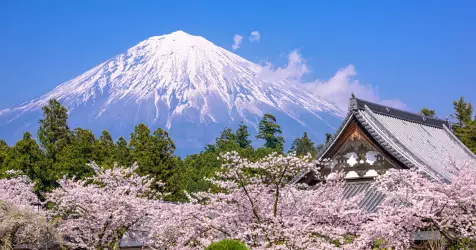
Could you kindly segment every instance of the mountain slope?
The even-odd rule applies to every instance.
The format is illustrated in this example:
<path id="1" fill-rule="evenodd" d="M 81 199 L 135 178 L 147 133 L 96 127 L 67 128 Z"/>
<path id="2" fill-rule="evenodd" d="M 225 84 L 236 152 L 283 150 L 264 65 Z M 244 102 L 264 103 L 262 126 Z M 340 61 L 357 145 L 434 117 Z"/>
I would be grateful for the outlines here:
<path id="1" fill-rule="evenodd" d="M 261 74 L 263 68 L 213 44 L 204 38 L 178 31 L 167 35 L 152 37 L 75 78 L 60 85 L 51 91 L 33 100 L 10 109 L 0 111 L 0 138 L 6 138 L 11 144 L 26 130 L 36 130 L 42 107 L 52 98 L 56 98 L 70 110 L 70 126 L 89 128 L 97 133 L 106 128 L 115 136 L 123 136 L 127 138 L 135 124 L 144 123 L 153 128 L 160 127 L 168 129 L 181 153 L 196 152 L 218 135 L 225 126 L 236 127 L 242 120 L 255 129 L 263 113 L 273 113 L 283 127 L 287 141 L 307 131 L 316 137 L 336 126 L 343 112 L 332 104 L 310 94 L 297 85 L 289 81 L 270 81 Z"/>

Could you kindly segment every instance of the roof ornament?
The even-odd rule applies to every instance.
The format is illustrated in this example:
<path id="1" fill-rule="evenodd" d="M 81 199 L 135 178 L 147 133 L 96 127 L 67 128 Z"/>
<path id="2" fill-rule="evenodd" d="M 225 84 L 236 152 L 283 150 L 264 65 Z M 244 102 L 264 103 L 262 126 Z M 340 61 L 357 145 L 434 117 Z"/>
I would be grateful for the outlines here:
<path id="1" fill-rule="evenodd" d="M 351 96 L 351 97 L 349 101 L 349 111 L 357 110 L 358 108 L 357 102 L 357 98 L 356 98 L 354 93 L 352 91 Z"/>
<path id="2" fill-rule="evenodd" d="M 450 119 L 451 115 L 449 115 L 445 120 L 448 126 L 448 129 L 453 132 L 452 123 Z"/>
<path id="3" fill-rule="evenodd" d="M 422 120 L 425 122 L 426 121 L 426 117 L 424 116 L 422 116 Z"/>
<path id="4" fill-rule="evenodd" d="M 388 113 L 390 113 L 390 108 L 386 107 L 387 114 Z"/>

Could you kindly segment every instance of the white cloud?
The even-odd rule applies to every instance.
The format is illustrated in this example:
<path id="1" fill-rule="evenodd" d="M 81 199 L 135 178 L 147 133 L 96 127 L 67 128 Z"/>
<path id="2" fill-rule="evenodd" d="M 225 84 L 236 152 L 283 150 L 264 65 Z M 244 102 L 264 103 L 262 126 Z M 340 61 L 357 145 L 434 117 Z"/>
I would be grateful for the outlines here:
<path id="1" fill-rule="evenodd" d="M 338 70 L 333 77 L 327 80 L 316 80 L 308 82 L 302 80 L 302 76 L 310 71 L 298 50 L 293 50 L 288 56 L 288 64 L 284 67 L 275 68 L 270 63 L 266 63 L 259 77 L 266 80 L 271 81 L 291 80 L 296 82 L 315 95 L 320 97 L 335 104 L 340 108 L 344 110 L 348 110 L 348 101 L 353 92 L 356 97 L 373 102 L 379 103 L 401 109 L 407 107 L 404 103 L 398 100 L 383 100 L 379 97 L 378 88 L 369 84 L 362 84 L 355 78 L 357 74 L 354 65 L 349 65 Z"/>
<path id="2" fill-rule="evenodd" d="M 254 31 L 252 32 L 251 33 L 249 39 L 250 42 L 256 42 L 254 41 L 259 42 L 261 37 L 261 36 L 259 32 L 260 31 Z"/>
<path id="3" fill-rule="evenodd" d="M 299 50 L 295 50 L 288 54 L 288 63 L 285 67 L 281 67 L 275 68 L 271 63 L 267 62 L 260 73 L 259 78 L 271 81 L 294 80 L 299 81 L 304 74 L 309 72 L 307 66 L 298 51 Z"/>
<path id="4" fill-rule="evenodd" d="M 232 45 L 232 49 L 235 50 L 239 48 L 240 48 L 240 44 L 242 43 L 243 37 L 240 35 L 236 34 L 233 39 L 234 40 L 234 44 Z"/>

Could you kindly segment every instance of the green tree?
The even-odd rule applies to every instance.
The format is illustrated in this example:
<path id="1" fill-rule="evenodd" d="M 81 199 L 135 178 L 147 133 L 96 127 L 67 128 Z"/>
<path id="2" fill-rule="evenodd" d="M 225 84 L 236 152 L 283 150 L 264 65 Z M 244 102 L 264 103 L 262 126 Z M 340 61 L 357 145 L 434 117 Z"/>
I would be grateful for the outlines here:
<path id="1" fill-rule="evenodd" d="M 325 133 L 325 144 L 329 143 L 331 140 L 333 136 L 331 136 L 333 135 L 329 133 Z"/>
<path id="2" fill-rule="evenodd" d="M 57 154 L 57 159 L 54 164 L 54 168 L 63 175 L 70 177 L 83 178 L 92 174 L 92 169 L 87 164 L 93 161 L 97 162 L 101 162 L 96 140 L 94 133 L 92 131 L 80 128 L 76 128 L 72 133 L 69 144 L 64 147 L 61 152 Z"/>
<path id="3" fill-rule="evenodd" d="M 221 133 L 219 137 L 216 140 L 216 144 L 217 150 L 222 152 L 225 151 L 230 151 L 235 150 L 240 147 L 239 146 L 236 142 L 237 138 L 237 135 L 229 128 L 225 128 Z"/>
<path id="4" fill-rule="evenodd" d="M 4 161 L 6 157 L 9 150 L 9 146 L 8 145 L 4 140 L 0 140 L 0 169 L 2 168 L 3 164 Z"/>
<path id="5" fill-rule="evenodd" d="M 290 152 L 295 152 L 297 156 L 303 156 L 308 154 L 309 152 L 312 156 L 316 156 L 317 150 L 314 144 L 305 131 L 302 138 L 296 138 L 293 142 L 289 151 Z"/>
<path id="6" fill-rule="evenodd" d="M 251 147 L 251 140 L 249 140 L 249 137 L 250 135 L 248 131 L 248 127 L 242 122 L 239 126 L 239 127 L 236 131 L 236 142 L 240 147 L 241 148 L 247 148 Z"/>
<path id="7" fill-rule="evenodd" d="M 98 160 L 98 164 L 102 166 L 107 166 L 111 167 L 114 165 L 115 159 L 114 159 L 116 155 L 115 152 L 116 148 L 113 140 L 111 135 L 107 130 L 103 130 L 101 135 L 97 141 Z"/>
<path id="8" fill-rule="evenodd" d="M 55 99 L 50 99 L 48 106 L 43 106 L 43 119 L 39 120 L 38 138 L 42 146 L 45 150 L 47 157 L 52 159 L 55 163 L 57 154 L 67 145 L 69 144 L 70 135 L 70 131 L 67 123 L 68 117 L 67 109 L 63 106 Z"/>
<path id="9" fill-rule="evenodd" d="M 259 129 L 258 134 L 255 138 L 265 140 L 264 146 L 267 148 L 272 148 L 281 151 L 283 150 L 284 140 L 281 135 L 282 131 L 280 127 L 277 123 L 276 119 L 273 115 L 269 114 L 265 114 L 259 124 Z"/>
<path id="10" fill-rule="evenodd" d="M 456 119 L 458 123 L 457 126 L 462 127 L 468 125 L 472 122 L 472 118 L 473 108 L 472 104 L 464 100 L 464 97 L 460 97 L 460 99 L 456 101 L 453 102 L 455 112 L 456 113 L 451 116 Z"/>
<path id="11" fill-rule="evenodd" d="M 455 113 L 451 116 L 457 120 L 457 123 L 453 125 L 454 134 L 474 153 L 476 153 L 476 117 L 473 121 L 473 107 L 471 103 L 465 101 L 463 97 L 458 100 L 453 102 Z"/>
<path id="12" fill-rule="evenodd" d="M 172 178 L 176 181 L 177 188 L 181 191 L 173 198 L 184 201 L 187 199 L 182 191 L 185 190 L 190 193 L 194 193 L 209 190 L 212 186 L 209 182 L 204 179 L 207 177 L 209 178 L 214 176 L 216 171 L 220 168 L 221 162 L 218 158 L 219 153 L 213 152 L 208 152 L 206 151 L 199 154 L 195 154 L 189 155 L 184 159 L 179 167 L 179 171 L 175 172 L 176 177 Z"/>
<path id="13" fill-rule="evenodd" d="M 130 146 L 132 150 L 131 155 L 132 160 L 138 163 L 139 167 L 137 171 L 141 174 L 147 174 L 158 180 L 165 182 L 166 186 L 166 191 L 170 191 L 177 192 L 174 185 L 169 178 L 173 175 L 175 170 L 178 170 L 174 167 L 178 164 L 178 159 L 173 155 L 175 150 L 175 144 L 166 131 L 159 128 L 151 135 L 148 127 L 143 124 L 138 124 L 131 135 Z"/>
<path id="14" fill-rule="evenodd" d="M 429 117 L 436 117 L 436 113 L 434 109 L 432 110 L 433 109 L 422 108 L 420 112 L 421 115 Z"/>
<path id="15" fill-rule="evenodd" d="M 17 142 L 7 153 L 3 166 L 2 172 L 12 169 L 21 171 L 33 181 L 35 182 L 35 192 L 39 194 L 44 191 L 49 190 L 54 187 L 57 176 L 48 166 L 43 153 L 36 141 L 31 136 L 30 132 L 25 132 L 22 139 Z"/>
<path id="16" fill-rule="evenodd" d="M 318 145 L 317 144 L 316 151 L 318 153 L 323 149 L 326 144 L 330 142 L 332 138 L 332 134 L 329 133 L 325 133 L 325 142 Z"/>
<path id="17" fill-rule="evenodd" d="M 115 149 L 114 162 L 121 166 L 128 166 L 132 165 L 131 156 L 131 150 L 129 146 L 127 141 L 122 137 L 119 137 L 116 143 Z"/>

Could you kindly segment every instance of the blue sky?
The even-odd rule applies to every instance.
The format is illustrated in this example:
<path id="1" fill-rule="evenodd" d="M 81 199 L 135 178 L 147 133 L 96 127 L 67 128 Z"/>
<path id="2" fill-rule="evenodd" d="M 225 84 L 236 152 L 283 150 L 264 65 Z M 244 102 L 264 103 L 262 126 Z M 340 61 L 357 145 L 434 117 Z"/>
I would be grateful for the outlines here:
<path id="1" fill-rule="evenodd" d="M 422 107 L 435 108 L 440 117 L 445 117 L 452 112 L 452 101 L 462 95 L 476 104 L 476 78 L 474 69 L 476 65 L 476 1 L 245 1 L 115 1 L 0 1 L 0 109 L 7 108 L 40 95 L 151 36 L 166 34 L 178 30 L 204 37 L 218 45 L 232 51 L 233 37 L 237 34 L 243 36 L 243 44 L 234 52 L 253 62 L 262 63 L 269 62 L 284 69 L 288 63 L 288 54 L 297 49 L 300 61 L 309 71 L 299 81 L 322 84 L 313 91 L 327 91 L 324 84 L 331 84 L 337 71 L 345 74 L 344 87 L 357 86 L 362 91 L 373 91 L 372 98 L 379 100 L 398 100 L 406 105 L 406 109 L 414 111 Z M 259 42 L 249 42 L 248 37 L 252 31 L 259 31 L 261 38 Z"/>

